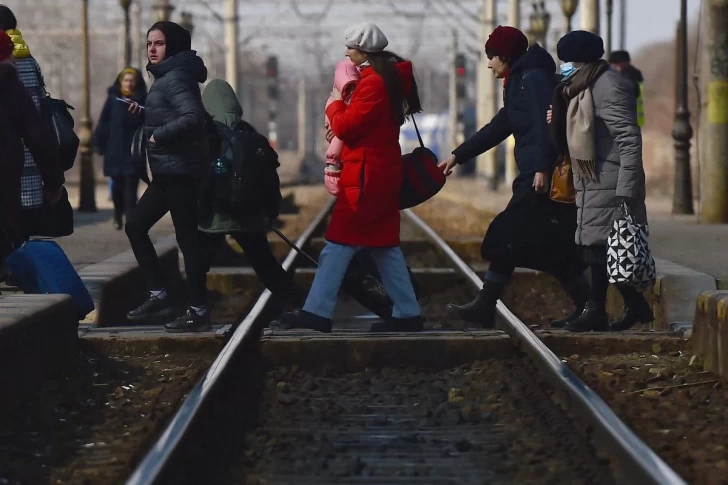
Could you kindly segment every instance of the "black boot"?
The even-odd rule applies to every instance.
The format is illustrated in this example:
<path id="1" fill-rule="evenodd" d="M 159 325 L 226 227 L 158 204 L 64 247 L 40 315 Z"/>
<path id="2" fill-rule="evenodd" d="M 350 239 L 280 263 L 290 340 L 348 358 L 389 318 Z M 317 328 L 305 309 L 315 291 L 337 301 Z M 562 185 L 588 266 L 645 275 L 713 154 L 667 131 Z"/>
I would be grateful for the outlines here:
<path id="1" fill-rule="evenodd" d="M 504 285 L 492 281 L 486 280 L 483 286 L 474 300 L 466 304 L 460 306 L 449 303 L 446 307 L 448 318 L 456 320 L 461 320 L 478 324 L 486 328 L 493 328 L 495 324 L 495 311 L 497 302 L 504 290 Z"/>
<path id="2" fill-rule="evenodd" d="M 174 308 L 171 303 L 169 297 L 160 299 L 156 297 L 150 292 L 147 300 L 142 303 L 139 307 L 127 313 L 127 319 L 131 321 L 143 321 L 156 318 L 171 316 L 174 312 Z"/>
<path id="3" fill-rule="evenodd" d="M 332 322 L 331 320 L 303 310 L 298 310 L 291 312 L 283 313 L 279 319 L 270 323 L 269 327 L 274 330 L 305 329 L 315 330 L 324 333 L 331 333 L 332 329 Z"/>
<path id="4" fill-rule="evenodd" d="M 587 303 L 583 312 L 579 317 L 566 325 L 565 329 L 571 332 L 588 332 L 593 331 L 600 332 L 609 330 L 609 326 L 608 319 L 604 303 L 590 300 Z"/>
<path id="5" fill-rule="evenodd" d="M 392 318 L 382 321 L 373 323 L 371 327 L 371 332 L 418 332 L 423 330 L 423 325 L 424 319 L 420 316 L 414 316 L 416 317 L 402 318 Z"/>
<path id="6" fill-rule="evenodd" d="M 202 332 L 211 330 L 210 319 L 210 313 L 207 311 L 201 315 L 193 309 L 188 309 L 183 315 L 171 322 L 164 325 L 167 332 L 171 333 L 194 332 Z"/>
<path id="7" fill-rule="evenodd" d="M 624 309 L 621 317 L 617 320 L 609 325 L 610 331 L 621 331 L 628 330 L 637 323 L 648 324 L 654 320 L 654 316 L 650 306 L 643 294 L 628 288 L 619 288 L 624 300 Z"/>
<path id="8" fill-rule="evenodd" d="M 568 285 L 562 285 L 573 302 L 576 310 L 565 318 L 552 321 L 550 325 L 551 328 L 562 328 L 576 320 L 584 311 L 587 302 L 591 293 L 591 289 L 587 279 L 585 277 L 578 279 L 581 281 Z"/>

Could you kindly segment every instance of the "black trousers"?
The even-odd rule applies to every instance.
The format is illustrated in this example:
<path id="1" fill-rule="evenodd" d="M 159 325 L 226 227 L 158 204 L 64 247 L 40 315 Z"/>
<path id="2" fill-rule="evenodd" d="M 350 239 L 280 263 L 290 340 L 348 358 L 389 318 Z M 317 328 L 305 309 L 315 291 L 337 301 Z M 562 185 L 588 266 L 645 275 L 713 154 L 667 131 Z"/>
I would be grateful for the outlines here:
<path id="1" fill-rule="evenodd" d="M 236 232 L 230 234 L 243 250 L 250 265 L 268 290 L 285 298 L 295 295 L 295 287 L 292 279 L 283 268 L 271 250 L 266 234 L 262 232 Z M 224 234 L 218 233 L 201 233 L 204 242 L 205 264 L 208 270 L 218 249 L 224 240 Z"/>
<path id="2" fill-rule="evenodd" d="M 120 175 L 116 176 L 112 176 L 112 198 L 114 206 L 114 215 L 115 219 L 121 219 L 121 215 L 125 215 L 127 219 L 130 217 L 137 203 L 137 193 L 139 181 L 139 177 L 135 175 Z"/>
<path id="3" fill-rule="evenodd" d="M 140 199 L 134 211 L 126 224 L 126 230 L 132 249 L 146 280 L 149 289 L 164 289 L 164 282 L 159 265 L 158 257 L 149 235 L 149 231 L 166 213 L 170 212 L 175 230 L 177 242 L 183 255 L 190 297 L 190 304 L 194 306 L 204 306 L 207 300 L 206 277 L 207 268 L 204 261 L 200 234 L 197 229 L 198 219 L 198 196 L 201 180 L 190 176 L 161 174 L 156 175 Z"/>

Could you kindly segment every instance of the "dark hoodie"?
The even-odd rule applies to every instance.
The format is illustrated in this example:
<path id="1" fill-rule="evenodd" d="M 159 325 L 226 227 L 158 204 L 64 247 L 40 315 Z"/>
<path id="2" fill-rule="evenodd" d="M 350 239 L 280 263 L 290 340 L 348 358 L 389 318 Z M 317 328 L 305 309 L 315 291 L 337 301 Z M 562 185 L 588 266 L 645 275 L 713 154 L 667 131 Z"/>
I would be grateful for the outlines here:
<path id="1" fill-rule="evenodd" d="M 504 106 L 490 122 L 453 152 L 456 156 L 459 163 L 465 162 L 495 147 L 512 134 L 515 139 L 515 157 L 519 173 L 513 183 L 514 201 L 532 192 L 533 179 L 536 172 L 543 172 L 550 176 L 557 158 L 557 153 L 549 137 L 546 115 L 557 82 L 555 62 L 550 54 L 538 45 L 534 45 L 514 62 L 504 88 Z"/>
<path id="2" fill-rule="evenodd" d="M 167 57 L 161 63 L 147 66 L 147 70 L 152 74 L 155 80 L 148 94 L 145 107 L 145 136 L 148 141 L 154 135 L 155 143 L 147 142 L 147 151 L 150 168 L 153 174 L 169 174 L 203 176 L 208 166 L 208 155 L 204 112 L 198 83 L 204 83 L 207 78 L 207 70 L 202 60 L 197 56 L 195 51 L 189 50 L 189 33 L 172 22 L 157 23 L 150 30 L 158 30 L 164 33 L 167 41 Z M 181 33 L 179 28 L 187 34 Z"/>
<path id="3" fill-rule="evenodd" d="M 115 99 L 126 97 L 122 94 L 119 76 L 108 90 L 108 97 L 101 114 L 98 124 L 94 133 L 93 141 L 94 147 L 98 153 L 104 155 L 104 175 L 109 176 L 134 175 L 136 170 L 131 158 L 131 146 L 134 133 L 144 122 L 143 111 L 141 116 L 135 116 L 128 111 L 128 105 Z M 137 87 L 134 93 L 128 98 L 144 106 L 146 102 L 147 89 L 140 71 L 135 70 L 137 83 Z"/>

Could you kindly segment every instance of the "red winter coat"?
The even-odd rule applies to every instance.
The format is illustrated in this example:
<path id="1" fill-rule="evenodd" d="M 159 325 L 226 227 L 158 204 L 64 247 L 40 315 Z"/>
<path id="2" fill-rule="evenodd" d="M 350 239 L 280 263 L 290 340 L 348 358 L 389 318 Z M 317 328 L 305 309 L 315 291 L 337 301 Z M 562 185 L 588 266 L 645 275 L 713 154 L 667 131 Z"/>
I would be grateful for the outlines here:
<path id="1" fill-rule="evenodd" d="M 399 194 L 402 182 L 401 150 L 399 143 L 400 126 L 392 117 L 389 97 L 383 80 L 370 66 L 362 69 L 362 78 L 348 106 L 342 101 L 336 101 L 330 104 L 326 111 L 333 134 L 343 141 L 341 186 L 326 235 L 326 239 L 337 244 L 368 247 L 394 247 L 400 244 L 400 229 Z M 397 65 L 404 92 L 412 90 L 413 73 L 411 62 L 402 62 Z"/>

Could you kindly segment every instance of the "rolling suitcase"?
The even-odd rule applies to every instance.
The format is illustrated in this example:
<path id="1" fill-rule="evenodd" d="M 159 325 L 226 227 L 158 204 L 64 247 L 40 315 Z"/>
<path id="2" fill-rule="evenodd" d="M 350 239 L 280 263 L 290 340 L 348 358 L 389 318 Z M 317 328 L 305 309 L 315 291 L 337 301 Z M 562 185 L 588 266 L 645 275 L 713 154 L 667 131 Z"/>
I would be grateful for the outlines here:
<path id="1" fill-rule="evenodd" d="M 83 319 L 95 308 L 94 303 L 87 289 L 73 266 L 59 245 L 53 241 L 41 240 L 34 240 L 23 242 L 12 235 L 16 233 L 14 228 L 9 228 L 9 222 L 4 212 L 0 210 L 3 220 L 3 229 L 12 250 L 5 260 L 5 265 L 17 281 L 21 289 L 28 294 L 66 294 L 71 297 L 79 320 Z"/>

